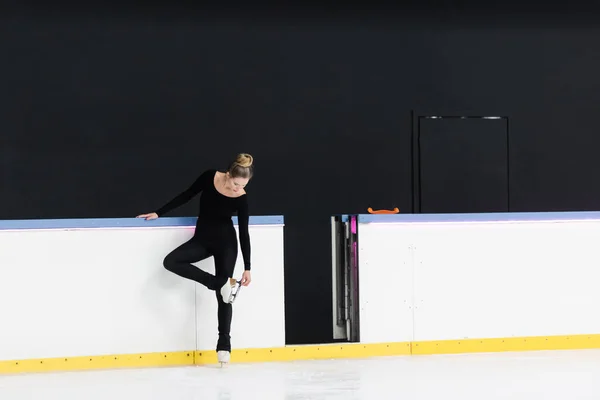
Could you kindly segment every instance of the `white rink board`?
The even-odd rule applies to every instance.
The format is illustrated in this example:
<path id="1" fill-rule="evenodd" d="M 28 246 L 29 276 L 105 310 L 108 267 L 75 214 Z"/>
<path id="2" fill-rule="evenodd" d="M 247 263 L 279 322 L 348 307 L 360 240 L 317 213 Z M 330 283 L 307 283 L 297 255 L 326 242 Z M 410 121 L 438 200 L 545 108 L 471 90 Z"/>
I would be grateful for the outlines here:
<path id="1" fill-rule="evenodd" d="M 415 297 L 416 301 L 415 322 L 416 340 L 437 340 L 461 338 L 477 338 L 543 336 L 594 333 L 600 332 L 600 320 L 594 318 L 600 299 L 598 287 L 600 255 L 595 238 L 600 237 L 600 222 L 560 223 L 485 224 L 473 225 L 420 227 L 413 232 L 415 244 Z"/>
<path id="2" fill-rule="evenodd" d="M 202 322 L 202 331 L 216 334 L 216 299 L 214 292 L 210 302 L 197 302 L 197 292 L 207 289 L 194 282 L 180 277 L 164 269 L 162 263 L 165 255 L 193 235 L 193 226 L 155 226 L 113 227 L 76 229 L 66 228 L 45 230 L 33 229 L 0 229 L 0 303 L 2 307 L 2 328 L 0 332 L 0 360 L 182 351 L 215 349 L 215 340 L 196 340 L 199 331 L 195 321 Z M 252 250 L 253 280 L 252 285 L 244 289 L 234 307 L 232 348 L 247 347 L 278 346 L 284 343 L 283 250 L 283 225 L 250 225 Z M 269 331 L 268 335 L 260 334 L 250 312 L 243 309 L 264 312 Z M 243 270 L 242 256 L 240 250 L 236 272 L 239 276 Z M 198 316 L 214 318 L 214 323 L 204 321 Z"/>
<path id="3" fill-rule="evenodd" d="M 409 236 L 404 232 L 398 231 L 395 227 L 375 224 L 364 224 L 359 226 L 359 293 L 360 315 L 360 343 L 375 343 L 404 342 L 413 340 L 413 266 L 411 256 Z"/>
<path id="4" fill-rule="evenodd" d="M 409 340 L 419 341 L 476 338 L 493 338 L 600 333 L 600 321 L 595 317 L 600 299 L 600 292 L 597 288 L 600 277 L 600 248 L 596 247 L 600 231 L 600 219 L 583 221 L 463 222 L 429 223 L 411 222 L 393 223 L 388 216 L 387 222 L 359 222 L 361 329 L 361 343 L 378 340 L 403 342 Z M 408 307 L 413 307 L 414 321 L 407 319 Z M 408 338 L 408 329 L 414 330 L 414 337 Z M 393 332 L 381 333 L 391 328 Z"/>

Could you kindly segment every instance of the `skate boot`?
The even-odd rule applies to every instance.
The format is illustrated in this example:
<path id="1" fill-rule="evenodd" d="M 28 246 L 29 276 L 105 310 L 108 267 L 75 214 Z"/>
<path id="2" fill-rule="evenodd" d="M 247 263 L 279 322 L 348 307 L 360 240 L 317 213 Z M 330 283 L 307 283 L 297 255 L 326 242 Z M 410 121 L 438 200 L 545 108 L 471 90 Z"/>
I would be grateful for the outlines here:
<path id="1" fill-rule="evenodd" d="M 225 284 L 221 287 L 220 292 L 224 303 L 233 304 L 241 287 L 241 281 L 237 281 L 233 278 L 229 278 Z"/>
<path id="2" fill-rule="evenodd" d="M 230 352 L 226 351 L 217 351 L 217 357 L 221 367 L 222 368 L 230 362 Z"/>

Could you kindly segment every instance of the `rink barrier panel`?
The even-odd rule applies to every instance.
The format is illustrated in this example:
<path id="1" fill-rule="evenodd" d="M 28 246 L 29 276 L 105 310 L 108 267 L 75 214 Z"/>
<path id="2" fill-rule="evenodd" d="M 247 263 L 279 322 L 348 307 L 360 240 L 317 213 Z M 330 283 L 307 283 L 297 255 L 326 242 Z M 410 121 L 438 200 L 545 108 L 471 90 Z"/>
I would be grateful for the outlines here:
<path id="1" fill-rule="evenodd" d="M 600 213 L 577 213 L 545 213 L 450 215 L 367 215 L 359 217 L 359 237 L 362 291 L 377 288 L 371 297 L 363 291 L 360 301 L 383 303 L 385 315 L 369 319 L 368 313 L 375 309 L 362 309 L 361 320 L 383 324 L 384 329 L 363 329 L 362 343 L 286 346 L 278 338 L 273 345 L 238 348 L 232 350 L 232 363 L 370 357 L 376 356 L 449 354 L 518 351 L 593 349 L 600 348 L 600 328 L 596 328 L 590 308 L 598 304 L 591 290 L 597 280 L 589 265 L 600 265 L 593 251 Z M 544 302 L 553 300 L 550 292 L 543 293 L 546 297 L 536 300 L 533 308 L 525 302 L 515 304 L 525 308 L 528 326 L 510 324 L 502 333 L 480 330 L 487 325 L 478 322 L 466 324 L 448 322 L 448 316 L 439 315 L 439 321 L 427 315 L 427 308 L 418 304 L 429 282 L 440 284 L 433 289 L 445 289 L 451 292 L 426 291 L 440 295 L 437 303 L 430 303 L 438 306 L 449 299 L 450 293 L 475 287 L 481 290 L 478 294 L 488 293 L 488 288 L 476 279 L 481 277 L 460 269 L 461 264 L 454 259 L 451 268 L 439 269 L 440 259 L 429 259 L 419 256 L 423 241 L 415 244 L 406 241 L 431 237 L 426 230 L 432 227 L 445 227 L 444 240 L 458 240 L 461 227 L 468 225 L 481 227 L 478 238 L 485 237 L 485 230 L 514 226 L 529 227 L 542 224 L 551 230 L 559 224 L 567 224 L 569 232 L 583 239 L 567 252 L 548 256 L 546 262 L 558 255 L 559 263 L 525 274 L 528 270 L 506 271 L 513 274 L 503 283 L 517 282 L 519 286 L 506 289 L 530 290 L 538 286 L 540 277 L 545 285 L 565 289 L 552 279 L 552 271 L 564 280 L 579 274 L 579 280 L 568 282 L 567 288 L 577 281 L 582 284 L 561 298 L 567 306 L 557 324 L 548 329 L 548 320 L 539 320 L 533 311 L 544 311 L 556 317 L 556 309 L 544 307 Z M 80 355 L 66 354 L 62 357 L 7 359 L 0 361 L 0 373 L 42 372 L 137 367 L 204 365 L 216 363 L 216 355 L 213 349 L 199 350 L 191 346 L 177 351 Z M 0 231 L 114 229 L 114 221 L 123 229 L 151 228 L 155 229 L 186 228 L 196 223 L 194 218 L 163 218 L 155 221 L 131 220 L 92 220 L 90 225 L 88 220 L 0 221 Z M 380 273 L 397 273 L 403 271 L 389 287 L 404 288 L 393 292 L 396 296 L 382 297 Z M 533 256 L 539 255 L 539 250 L 554 251 L 566 242 L 567 237 L 555 237 L 534 250 Z M 458 321 L 474 321 L 462 315 L 466 303 L 453 309 L 450 317 L 459 317 Z M 486 317 L 486 298 L 470 295 L 484 306 L 478 310 Z M 419 275 L 420 262 L 432 267 L 428 275 Z M 546 329 L 536 331 L 534 321 L 543 321 Z M 373 254 L 387 255 L 388 259 L 368 258 L 369 251 Z M 381 231 L 369 240 L 368 230 Z M 582 260 L 585 268 L 573 271 Z M 376 240 L 383 231 L 386 240 Z M 530 243 L 540 237 L 527 237 Z M 404 245 L 404 252 L 393 251 Z M 582 257 L 576 253 L 587 248 Z M 284 222 L 271 218 L 269 223 Z M 449 252 L 451 245 L 441 249 Z M 371 242 L 370 250 L 363 248 Z M 398 236 L 397 228 L 404 231 Z"/>
<path id="2" fill-rule="evenodd" d="M 217 339 L 217 300 L 214 292 L 165 270 L 162 264 L 164 256 L 192 236 L 197 218 L 163 218 L 151 221 L 141 219 L 19 220 L 0 221 L 0 304 L 4 304 L 0 332 L 0 372 L 71 369 L 135 365 L 142 366 L 180 365 L 193 364 L 196 351 L 214 351 Z M 283 238 L 284 220 L 282 216 L 251 216 L 249 229 L 252 242 L 253 280 L 251 286 L 244 288 L 235 306 L 232 327 L 232 343 L 234 347 L 247 349 L 285 346 L 285 320 L 283 254 Z M 214 274 L 214 260 L 210 258 L 195 264 Z M 239 248 L 235 276 L 240 278 L 244 269 L 242 253 Z M 233 221 L 237 230 L 237 217 Z"/>
<path id="3" fill-rule="evenodd" d="M 360 331 L 362 343 L 391 342 L 412 342 L 412 354 L 428 354 L 533 350 L 588 349 L 599 347 L 600 319 L 594 318 L 600 299 L 597 283 L 600 279 L 600 251 L 596 251 L 600 230 L 600 212 L 549 212 L 537 213 L 358 215 Z"/>

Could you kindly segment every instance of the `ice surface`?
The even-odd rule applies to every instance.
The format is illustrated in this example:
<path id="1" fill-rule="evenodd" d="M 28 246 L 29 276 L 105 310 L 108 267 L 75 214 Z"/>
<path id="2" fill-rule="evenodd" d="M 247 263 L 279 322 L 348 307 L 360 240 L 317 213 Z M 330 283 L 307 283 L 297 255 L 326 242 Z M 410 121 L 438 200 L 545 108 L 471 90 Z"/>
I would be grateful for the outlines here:
<path id="1" fill-rule="evenodd" d="M 15 400 L 33 399 L 88 400 L 196 399 L 235 400 L 246 399 L 269 400 L 342 399 L 379 400 L 383 399 L 432 400 L 450 399 L 475 400 L 509 399 L 513 400 L 600 399 L 600 350 L 482 354 L 460 355 L 385 357 L 381 358 L 309 361 L 282 363 L 232 364 L 223 369 L 213 366 L 136 369 L 0 376 L 0 399 Z"/>

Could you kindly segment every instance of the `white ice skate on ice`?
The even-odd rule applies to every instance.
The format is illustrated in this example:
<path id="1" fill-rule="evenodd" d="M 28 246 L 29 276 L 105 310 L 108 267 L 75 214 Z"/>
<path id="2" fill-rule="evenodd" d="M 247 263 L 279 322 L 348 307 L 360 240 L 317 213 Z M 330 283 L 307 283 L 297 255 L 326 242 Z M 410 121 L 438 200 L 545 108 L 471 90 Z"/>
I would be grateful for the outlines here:
<path id="1" fill-rule="evenodd" d="M 229 278 L 220 290 L 220 293 L 224 302 L 226 303 L 233 304 L 241 288 L 241 281 L 237 281 L 233 278 Z"/>
<path id="2" fill-rule="evenodd" d="M 226 351 L 218 351 L 217 354 L 218 361 L 220 364 L 221 368 L 222 368 L 230 362 L 230 352 Z"/>

